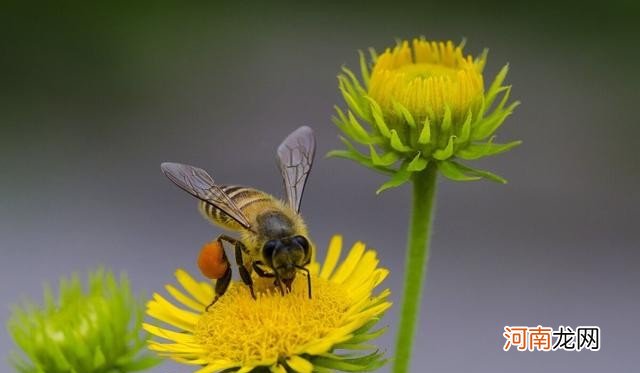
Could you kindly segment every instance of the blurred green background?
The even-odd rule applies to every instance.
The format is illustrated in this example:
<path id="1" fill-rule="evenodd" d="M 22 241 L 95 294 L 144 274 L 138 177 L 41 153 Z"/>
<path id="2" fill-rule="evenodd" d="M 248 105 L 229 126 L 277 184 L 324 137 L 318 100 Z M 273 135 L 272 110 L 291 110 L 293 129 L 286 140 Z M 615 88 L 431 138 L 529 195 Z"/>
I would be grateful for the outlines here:
<path id="1" fill-rule="evenodd" d="M 28 2 L 3 2 L 0 8 L 0 258 L 1 299 L 6 305 L 24 296 L 38 297 L 42 281 L 101 264 L 130 273 L 136 287 L 147 294 L 160 289 L 177 266 L 195 270 L 194 259 L 200 245 L 219 233 L 199 219 L 192 202 L 159 174 L 158 163 L 169 160 L 195 164 L 212 171 L 221 182 L 250 184 L 277 194 L 281 184 L 272 159 L 274 148 L 287 133 L 301 124 L 311 124 L 318 134 L 319 154 L 340 146 L 330 121 L 333 104 L 341 104 L 335 77 L 342 65 L 357 66 L 357 49 L 390 47 L 397 38 L 467 39 L 466 51 L 475 55 L 489 47 L 487 81 L 508 61 L 514 98 L 523 102 L 499 133 L 499 140 L 524 139 L 524 146 L 504 156 L 479 162 L 511 180 L 509 185 L 440 183 L 439 206 L 414 371 L 537 371 L 548 368 L 575 371 L 630 370 L 637 345 L 639 239 L 638 235 L 639 125 L 637 110 L 640 95 L 639 2 L 618 0 L 606 2 L 442 1 L 360 3 L 244 2 Z M 320 247 L 334 231 L 345 234 L 347 243 L 361 238 L 381 251 L 382 263 L 393 270 L 389 283 L 396 302 L 400 293 L 408 207 L 408 187 L 376 197 L 373 192 L 384 179 L 347 162 L 318 158 L 302 210 Z M 507 325 L 601 325 L 604 345 L 599 353 L 502 353 L 502 326 Z M 396 308 L 384 320 L 392 329 L 380 343 L 392 356 Z M 4 332 L 0 338 L 0 355 L 7 355 L 13 344 Z M 166 364 L 155 371 L 189 371 L 186 367 Z M 0 315 L 5 321 L 10 312 L 5 306 Z"/>

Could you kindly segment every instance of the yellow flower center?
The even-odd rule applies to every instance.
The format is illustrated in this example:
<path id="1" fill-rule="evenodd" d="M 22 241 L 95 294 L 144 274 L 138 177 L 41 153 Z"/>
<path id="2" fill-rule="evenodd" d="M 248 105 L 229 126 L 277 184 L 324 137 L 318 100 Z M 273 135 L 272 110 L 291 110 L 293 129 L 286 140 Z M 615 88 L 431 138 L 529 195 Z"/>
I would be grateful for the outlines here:
<path id="1" fill-rule="evenodd" d="M 312 275 L 313 298 L 308 298 L 306 277 L 301 275 L 294 281 L 291 293 L 283 296 L 272 287 L 273 280 L 256 278 L 255 288 L 258 296 L 257 300 L 253 300 L 245 284 L 233 283 L 224 296 L 201 317 L 195 326 L 194 337 L 207 351 L 208 357 L 211 361 L 226 360 L 241 362 L 245 364 L 268 361 L 274 363 L 280 358 L 300 354 L 304 349 L 305 345 L 323 338 L 344 324 L 344 318 L 348 309 L 353 302 L 343 288 L 333 285 L 329 281 Z"/>
<path id="2" fill-rule="evenodd" d="M 484 59 L 475 60 L 470 56 L 464 57 L 461 47 L 454 46 L 452 42 L 430 42 L 415 38 L 410 46 L 407 40 L 392 49 L 388 49 L 378 57 L 372 71 L 369 83 L 369 94 L 381 107 L 385 113 L 395 113 L 394 103 L 399 103 L 409 110 L 413 116 L 421 119 L 427 117 L 442 117 L 447 106 L 454 114 L 465 115 L 472 105 L 481 100 L 484 90 L 482 71 Z"/>
<path id="3" fill-rule="evenodd" d="M 253 276 L 257 299 L 252 298 L 246 285 L 232 281 L 228 290 L 207 312 L 202 312 L 214 295 L 214 290 L 210 283 L 197 281 L 184 270 L 176 270 L 176 278 L 187 294 L 169 284 L 165 288 L 181 306 L 176 306 L 156 292 L 148 305 L 148 316 L 167 324 L 170 328 L 143 323 L 145 330 L 169 343 L 153 340 L 149 340 L 149 348 L 164 356 L 170 356 L 183 363 L 204 366 L 197 372 L 210 373 L 238 368 L 242 372 L 249 372 L 258 367 L 276 372 L 293 371 L 307 373 L 315 372 L 313 356 L 321 356 L 324 364 L 341 363 L 347 350 L 360 349 L 362 343 L 374 337 L 361 328 L 376 319 L 392 304 L 386 300 L 390 293 L 387 289 L 375 296 L 371 293 L 389 273 L 386 269 L 378 267 L 378 260 L 374 250 L 368 250 L 362 242 L 355 243 L 344 260 L 340 261 L 342 237 L 333 236 L 323 266 L 314 260 L 306 267 L 311 274 L 312 298 L 308 297 L 306 276 L 301 274 L 295 279 L 291 292 L 283 296 L 275 288 L 272 280 Z M 351 367 L 364 369 L 381 363 L 381 354 L 375 353 L 367 355 L 356 354 L 351 356 L 367 356 L 367 360 L 355 360 Z"/>

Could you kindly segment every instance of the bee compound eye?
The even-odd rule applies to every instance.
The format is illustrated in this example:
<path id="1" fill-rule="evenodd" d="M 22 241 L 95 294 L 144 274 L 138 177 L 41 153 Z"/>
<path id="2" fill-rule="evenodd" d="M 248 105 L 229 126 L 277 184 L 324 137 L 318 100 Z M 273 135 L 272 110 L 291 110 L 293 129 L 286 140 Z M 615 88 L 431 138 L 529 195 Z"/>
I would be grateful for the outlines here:
<path id="1" fill-rule="evenodd" d="M 197 263 L 200 270 L 204 276 L 210 279 L 219 279 L 223 277 L 228 268 L 228 262 L 224 254 L 224 249 L 222 245 L 219 241 L 216 240 L 203 245 L 198 257 Z"/>
<path id="2" fill-rule="evenodd" d="M 302 236 L 299 235 L 292 238 L 292 241 L 299 245 L 301 247 L 302 247 L 306 254 L 307 251 L 308 253 L 309 247 L 309 243 L 307 239 L 303 236 Z"/>
<path id="3" fill-rule="evenodd" d="M 263 254 L 265 258 L 272 258 L 274 250 L 275 250 L 279 243 L 277 240 L 271 240 L 267 242 L 266 242 L 263 247 Z"/>

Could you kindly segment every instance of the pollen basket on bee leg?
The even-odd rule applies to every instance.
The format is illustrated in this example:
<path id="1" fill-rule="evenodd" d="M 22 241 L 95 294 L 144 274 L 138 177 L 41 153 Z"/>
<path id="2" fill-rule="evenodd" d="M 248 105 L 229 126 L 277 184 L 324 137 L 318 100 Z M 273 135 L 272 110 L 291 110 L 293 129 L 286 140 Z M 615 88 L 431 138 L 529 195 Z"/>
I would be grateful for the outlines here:
<path id="1" fill-rule="evenodd" d="M 198 257 L 197 263 L 200 270 L 204 276 L 210 279 L 220 279 L 225 273 L 229 265 L 228 261 L 225 255 L 223 246 L 221 242 L 217 240 L 215 240 L 203 245 Z"/>

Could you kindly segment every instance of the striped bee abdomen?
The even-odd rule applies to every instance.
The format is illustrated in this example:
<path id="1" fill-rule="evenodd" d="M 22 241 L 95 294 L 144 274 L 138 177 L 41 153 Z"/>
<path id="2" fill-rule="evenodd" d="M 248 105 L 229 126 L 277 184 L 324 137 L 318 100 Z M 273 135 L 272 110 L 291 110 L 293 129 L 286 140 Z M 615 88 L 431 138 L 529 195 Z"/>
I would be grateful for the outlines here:
<path id="1" fill-rule="evenodd" d="M 231 200 L 251 223 L 255 222 L 255 218 L 260 206 L 266 203 L 272 203 L 273 199 L 270 195 L 255 189 L 247 187 L 234 185 L 224 185 L 219 187 Z M 211 221 L 226 228 L 234 230 L 238 230 L 242 228 L 234 219 L 220 209 L 209 203 L 201 201 L 199 207 L 202 214 Z"/>

